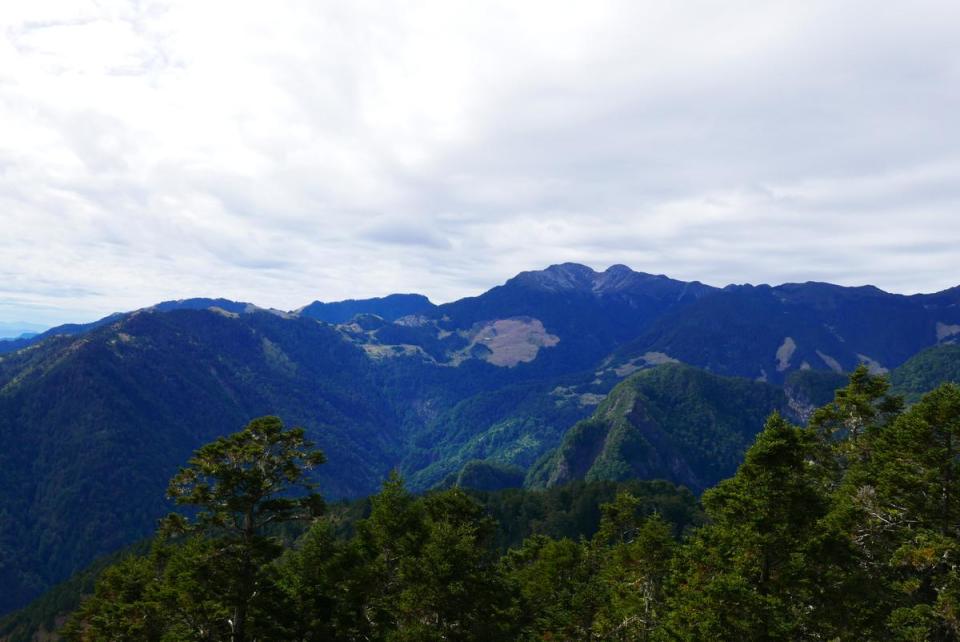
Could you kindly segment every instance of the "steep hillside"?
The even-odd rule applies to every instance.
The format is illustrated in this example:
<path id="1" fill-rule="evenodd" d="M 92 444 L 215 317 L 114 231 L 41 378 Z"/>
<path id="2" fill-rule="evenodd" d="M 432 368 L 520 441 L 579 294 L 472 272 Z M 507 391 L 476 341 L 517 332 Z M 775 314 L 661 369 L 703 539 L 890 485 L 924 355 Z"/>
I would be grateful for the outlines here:
<path id="1" fill-rule="evenodd" d="M 700 491 L 730 474 L 740 462 L 745 445 L 749 444 L 769 413 L 775 410 L 800 423 L 807 421 L 813 410 L 832 400 L 835 390 L 847 384 L 847 375 L 831 371 L 799 370 L 789 373 L 782 388 L 762 382 L 713 375 L 702 370 L 678 364 L 665 364 L 636 373 L 614 388 L 592 416 L 575 424 L 564 436 L 560 445 L 531 470 L 526 483 L 538 487 L 579 479 L 664 478 Z M 913 402 L 945 382 L 960 382 L 960 345 L 944 345 L 924 350 L 888 375 L 894 392 Z"/>
<path id="2" fill-rule="evenodd" d="M 849 381 L 848 373 L 837 373 L 833 371 L 811 370 L 797 370 L 788 374 L 783 386 L 787 399 L 791 418 L 806 423 L 817 408 L 826 404 L 834 399 L 835 391 L 846 386 Z"/>
<path id="3" fill-rule="evenodd" d="M 262 414 L 277 414 L 290 424 L 302 424 L 331 459 L 320 475 L 325 494 L 334 496 L 370 493 L 399 457 L 398 419 L 386 402 L 365 356 L 331 328 L 309 319 L 283 319 L 268 313 L 238 314 L 180 310 L 164 313 L 143 311 L 79 336 L 59 336 L 0 360 L 0 515 L 0 575 L 6 590 L 0 593 L 0 611 L 14 606 L 98 556 L 151 532 L 155 519 L 166 511 L 162 498 L 169 477 L 196 447 Z"/>
<path id="4" fill-rule="evenodd" d="M 923 394 L 932 390 L 942 383 L 947 382 L 960 383 L 960 345 L 943 345 L 922 351 L 891 373 L 890 380 L 894 390 L 898 393 L 904 395 L 909 402 L 917 401 Z"/>
<path id="5" fill-rule="evenodd" d="M 522 488 L 526 471 L 520 467 L 507 465 L 491 461 L 471 460 L 465 464 L 459 472 L 450 474 L 437 488 L 445 488 L 457 487 L 479 491 L 493 491 L 511 488 Z"/>
<path id="6" fill-rule="evenodd" d="M 525 470 L 546 452 L 558 445 L 565 431 L 578 420 L 590 414 L 603 395 L 593 393 L 579 393 L 576 385 L 562 385 L 563 379 L 546 382 L 514 384 L 472 395 L 449 408 L 412 433 L 401 468 L 413 488 L 430 488 L 472 460 L 486 460 L 506 465 L 518 466 Z"/>
<path id="7" fill-rule="evenodd" d="M 566 433 L 560 446 L 533 469 L 527 479 L 531 485 L 548 487 L 577 479 L 595 480 L 648 479 L 666 479 L 696 490 L 702 490 L 731 474 L 739 463 L 743 453 L 772 411 L 790 412 L 783 389 L 769 384 L 742 379 L 721 377 L 679 364 L 666 364 L 633 375 L 615 388 L 591 417 L 578 423 Z"/>

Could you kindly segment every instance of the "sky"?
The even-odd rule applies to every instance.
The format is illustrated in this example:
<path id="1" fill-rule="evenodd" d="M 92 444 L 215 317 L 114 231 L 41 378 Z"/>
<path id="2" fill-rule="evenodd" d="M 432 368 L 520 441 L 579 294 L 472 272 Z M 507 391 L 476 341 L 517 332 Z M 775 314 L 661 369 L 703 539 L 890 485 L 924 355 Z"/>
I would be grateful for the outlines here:
<path id="1" fill-rule="evenodd" d="M 952 1 L 603 1 L 263 1 L 33 0 L 5 3 L 0 13 L 0 323 L 83 321 L 169 299 L 214 295 L 290 310 L 310 302 L 420 291 L 438 303 L 480 293 L 521 271 L 572 260 L 600 269 L 619 262 L 643 271 L 714 284 L 821 280 L 850 285 L 870 283 L 894 292 L 935 291 L 960 284 L 960 5 Z"/>

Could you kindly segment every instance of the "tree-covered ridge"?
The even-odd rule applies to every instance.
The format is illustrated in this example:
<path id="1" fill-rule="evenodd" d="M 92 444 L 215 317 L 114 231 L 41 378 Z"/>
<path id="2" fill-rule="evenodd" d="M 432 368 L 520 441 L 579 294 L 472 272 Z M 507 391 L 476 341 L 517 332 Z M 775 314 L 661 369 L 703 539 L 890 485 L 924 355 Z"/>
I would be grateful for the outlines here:
<path id="1" fill-rule="evenodd" d="M 529 473 L 577 422 L 591 415 L 610 390 L 632 372 L 680 359 L 718 373 L 739 373 L 783 386 L 790 418 L 806 419 L 842 376 L 816 350 L 846 369 L 869 357 L 873 368 L 894 366 L 913 350 L 960 338 L 957 290 L 905 298 L 870 288 L 844 288 L 822 284 L 718 289 L 614 266 L 602 273 L 572 263 L 523 274 L 481 295 L 435 307 L 416 295 L 335 304 L 337 320 L 360 309 L 373 313 L 334 326 L 295 312 L 267 311 L 250 304 L 212 298 L 171 301 L 87 324 L 62 326 L 17 345 L 24 349 L 0 355 L 0 581 L 0 613 L 14 609 L 99 556 L 146 536 L 167 506 L 159 492 L 180 461 L 197 447 L 258 416 L 274 412 L 303 427 L 331 459 L 317 474 L 330 498 L 371 494 L 389 470 L 398 467 L 412 490 L 421 491 L 456 477 L 459 485 L 516 483 L 515 466 Z M 646 441 L 673 472 L 658 474 L 699 487 L 730 473 L 759 423 L 740 431 L 720 422 L 720 430 L 700 425 L 678 442 L 671 427 L 665 440 L 614 440 L 595 476 L 623 476 L 631 458 L 616 454 Z M 919 367 L 910 400 L 942 381 Z M 680 408 L 700 403 L 675 395 L 646 405 L 680 404 Z M 702 455 L 711 452 L 726 459 L 719 474 Z M 495 482 L 488 473 L 498 467 L 514 471 Z M 697 435 L 719 434 L 718 444 L 698 443 Z M 538 474 L 530 474 L 524 483 L 543 483 Z M 17 347 L 6 341 L 0 352 Z"/>
<path id="2" fill-rule="evenodd" d="M 911 401 L 915 401 L 927 392 L 944 382 L 951 382 L 960 383 L 960 345 L 948 344 L 927 349 L 917 354 L 900 367 L 891 373 L 890 380 L 893 387 Z"/>
<path id="3" fill-rule="evenodd" d="M 375 315 L 389 322 L 408 316 L 416 316 L 420 315 L 433 316 L 437 308 L 426 296 L 415 294 L 392 294 L 385 297 L 359 300 L 348 300 L 328 303 L 315 301 L 297 311 L 300 315 L 331 323 L 343 323 L 348 322 L 356 316 L 363 314 Z"/>
<path id="4" fill-rule="evenodd" d="M 583 383 L 579 378 L 513 384 L 472 395 L 441 412 L 434 418 L 412 432 L 407 443 L 407 453 L 401 462 L 400 469 L 415 489 L 429 488 L 451 475 L 455 475 L 471 461 L 482 460 L 498 465 L 518 467 L 524 472 L 546 452 L 559 444 L 565 431 L 580 419 L 588 415 L 609 387 Z"/>
<path id="5" fill-rule="evenodd" d="M 706 524 L 683 496 L 663 485 L 659 498 L 651 484 L 623 490 L 602 505 L 597 529 L 576 540 L 549 533 L 523 533 L 524 541 L 505 536 L 496 519 L 522 524 L 523 491 L 508 491 L 486 507 L 459 488 L 414 496 L 393 476 L 346 537 L 337 537 L 336 519 L 318 518 L 303 537 L 263 562 L 257 572 L 262 584 L 252 599 L 247 639 L 272 640 L 765 640 L 960 640 L 960 577 L 956 568 L 960 549 L 960 386 L 945 383 L 908 409 L 883 380 L 861 367 L 831 402 L 816 411 L 807 427 L 794 426 L 777 412 L 768 418 L 735 474 L 703 495 Z M 212 554 L 210 536 L 180 540 L 158 539 L 148 556 L 131 556 L 103 573 L 94 595 L 71 617 L 67 639 L 237 639 L 229 618 L 230 568 Z"/>
<path id="6" fill-rule="evenodd" d="M 621 493 L 628 492 L 639 500 L 638 510 L 645 515 L 659 513 L 680 532 L 702 523 L 703 517 L 696 498 L 691 492 L 663 481 L 630 480 L 625 482 L 576 482 L 543 490 L 509 489 L 494 491 L 462 490 L 493 518 L 497 527 L 492 543 L 498 554 L 519 546 L 529 537 L 542 536 L 550 538 L 578 540 L 582 537 L 591 538 L 599 528 L 602 516 L 601 506 L 612 501 Z M 42 637 L 62 625 L 66 615 L 77 609 L 83 598 L 93 593 L 96 581 L 106 568 L 132 555 L 145 555 L 150 549 L 150 542 L 142 542 L 101 559 L 50 590 L 26 607 L 0 620 L 0 640 L 7 642 L 30 642 L 38 631 Z M 326 517 L 335 539 L 345 539 L 355 535 L 358 521 L 371 517 L 372 497 L 346 502 L 330 503 Z M 304 533 L 308 523 L 282 531 L 283 541 L 290 545 Z"/>
<path id="7" fill-rule="evenodd" d="M 302 483 L 305 468 L 324 460 L 303 438 L 302 429 L 286 429 L 273 417 L 253 421 L 243 431 L 202 448 L 171 482 L 168 493 L 181 503 L 201 508 L 194 520 L 171 514 L 147 555 L 132 554 L 103 572 L 94 591 L 69 620 L 62 633 L 69 640 L 232 640 L 432 639 L 503 640 L 525 634 L 524 621 L 533 622 L 533 612 L 521 612 L 521 589 L 507 569 L 509 550 L 552 542 L 576 546 L 608 539 L 621 522 L 651 516 L 662 538 L 701 521 L 692 494 L 663 482 L 581 484 L 542 492 L 466 493 L 458 488 L 414 497 L 395 474 L 389 478 L 378 495 L 350 509 L 360 508 L 362 517 L 335 512 L 315 521 L 293 546 L 276 525 L 299 516 L 307 519 L 319 504 L 311 493 L 290 496 L 289 490 Z M 18 639 L 31 634 L 24 621 L 11 618 L 5 628 Z M 611 500 L 628 508 L 602 508 L 602 500 Z M 337 537 L 347 516 L 349 537 Z"/>
<path id="8" fill-rule="evenodd" d="M 781 384 L 791 372 L 807 369 L 849 372 L 861 363 L 867 363 L 876 372 L 892 370 L 923 349 L 956 340 L 960 333 L 960 291 L 955 289 L 936 294 L 907 296 L 888 293 L 873 287 L 843 287 L 825 283 L 806 283 L 775 286 L 729 286 L 682 309 L 668 311 L 619 350 L 614 365 L 634 363 L 648 353 L 660 353 L 719 374 L 758 378 Z"/>
<path id="9" fill-rule="evenodd" d="M 308 428 L 335 459 L 320 475 L 328 493 L 335 496 L 373 491 L 392 465 L 399 442 L 396 418 L 363 354 L 331 328 L 308 319 L 287 320 L 264 312 L 237 318 L 208 311 L 180 310 L 166 313 L 142 312 L 80 336 L 55 338 L 0 359 L 0 516 L 0 575 L 5 587 L 0 593 L 0 610 L 9 610 L 103 555 L 149 535 L 157 518 L 169 509 L 161 494 L 172 472 L 194 449 L 259 415 L 275 412 Z"/>
<path id="10" fill-rule="evenodd" d="M 578 423 L 566 433 L 560 446 L 530 472 L 532 485 L 549 486 L 577 479 L 668 479 L 699 491 L 732 474 L 765 417 L 775 410 L 788 411 L 788 400 L 783 390 L 770 384 L 745 379 L 721 377 L 682 364 L 665 364 L 633 375 L 615 387 L 591 417 Z"/>

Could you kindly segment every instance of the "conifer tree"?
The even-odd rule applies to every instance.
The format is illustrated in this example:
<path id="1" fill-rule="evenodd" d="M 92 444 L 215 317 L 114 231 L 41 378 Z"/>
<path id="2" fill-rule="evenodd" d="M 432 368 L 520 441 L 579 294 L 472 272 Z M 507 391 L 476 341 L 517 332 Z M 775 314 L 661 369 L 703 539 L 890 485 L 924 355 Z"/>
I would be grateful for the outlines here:
<path id="1" fill-rule="evenodd" d="M 231 642 L 245 642 L 248 638 L 250 612 L 255 595 L 265 600 L 271 593 L 264 566 L 283 551 L 278 542 L 265 532 L 268 527 L 319 515 L 323 507 L 322 500 L 309 476 L 309 471 L 325 461 L 323 453 L 313 449 L 302 428 L 286 429 L 278 417 L 261 417 L 250 422 L 242 431 L 219 439 L 199 449 L 190 460 L 171 480 L 167 493 L 177 504 L 198 509 L 192 521 L 178 514 L 171 515 L 166 522 L 166 531 L 203 535 L 216 545 L 211 554 L 218 560 L 223 600 L 230 605 Z"/>
<path id="2" fill-rule="evenodd" d="M 927 395 L 917 404 L 902 414 L 875 439 L 872 458 L 851 468 L 847 496 L 840 499 L 855 522 L 854 535 L 863 559 L 873 570 L 873 581 L 888 588 L 885 605 L 889 614 L 886 624 L 900 639 L 960 639 L 960 538 L 960 387 L 947 383 Z"/>
<path id="3" fill-rule="evenodd" d="M 736 474 L 705 494 L 702 502 L 711 521 L 683 549 L 674 581 L 669 628 L 682 639 L 772 639 L 796 636 L 803 631 L 811 606 L 814 587 L 810 573 L 809 545 L 815 538 L 817 521 L 826 514 L 828 503 L 815 467 L 810 464 L 817 439 L 812 430 L 794 427 L 776 413 L 767 422 Z"/>

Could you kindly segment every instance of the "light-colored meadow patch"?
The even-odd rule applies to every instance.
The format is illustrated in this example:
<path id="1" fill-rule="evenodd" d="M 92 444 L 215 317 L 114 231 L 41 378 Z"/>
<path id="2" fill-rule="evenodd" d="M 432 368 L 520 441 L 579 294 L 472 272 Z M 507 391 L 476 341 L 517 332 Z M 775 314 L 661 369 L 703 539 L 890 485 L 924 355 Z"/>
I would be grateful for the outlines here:
<path id="1" fill-rule="evenodd" d="M 777 360 L 777 371 L 782 372 L 789 368 L 791 359 L 796 350 L 797 346 L 793 338 L 788 336 L 784 338 L 782 343 L 775 353 L 775 357 Z"/>
<path id="2" fill-rule="evenodd" d="M 940 342 L 960 334 L 960 325 L 954 325 L 938 322 L 936 325 L 937 340 Z"/>
<path id="3" fill-rule="evenodd" d="M 492 364 L 503 367 L 513 367 L 519 363 L 533 361 L 541 349 L 555 346 L 560 342 L 559 337 L 548 333 L 540 320 L 526 317 L 496 320 L 482 325 L 473 334 L 471 343 L 466 349 L 467 354 L 477 345 L 483 345 L 490 351 L 481 358 Z"/>
<path id="4" fill-rule="evenodd" d="M 840 363 L 834 358 L 826 354 L 819 350 L 816 350 L 816 353 L 825 364 L 833 371 L 838 373 L 842 373 L 843 369 Z"/>

